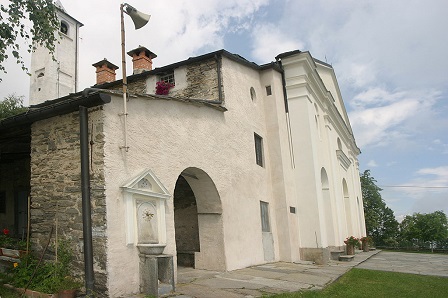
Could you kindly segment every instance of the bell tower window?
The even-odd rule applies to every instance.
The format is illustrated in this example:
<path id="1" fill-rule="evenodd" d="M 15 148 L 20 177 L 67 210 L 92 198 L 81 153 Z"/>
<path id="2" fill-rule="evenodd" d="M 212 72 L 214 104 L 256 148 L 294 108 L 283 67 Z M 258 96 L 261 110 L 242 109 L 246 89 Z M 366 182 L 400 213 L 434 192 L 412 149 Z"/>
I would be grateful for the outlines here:
<path id="1" fill-rule="evenodd" d="M 60 26 L 60 32 L 66 35 L 68 35 L 69 27 L 67 23 L 63 21 L 61 21 Z"/>

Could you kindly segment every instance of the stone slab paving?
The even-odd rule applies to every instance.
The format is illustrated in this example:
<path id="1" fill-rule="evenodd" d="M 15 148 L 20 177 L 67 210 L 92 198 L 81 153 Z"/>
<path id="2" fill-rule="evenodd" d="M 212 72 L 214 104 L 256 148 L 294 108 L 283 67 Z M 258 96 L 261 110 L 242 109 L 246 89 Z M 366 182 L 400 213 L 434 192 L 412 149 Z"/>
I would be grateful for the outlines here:
<path id="1" fill-rule="evenodd" d="M 333 282 L 350 269 L 378 253 L 380 251 L 363 252 L 357 251 L 354 260 L 350 262 L 331 261 L 326 265 L 315 265 L 310 262 L 290 263 L 279 262 L 266 264 L 228 272 L 222 272 L 202 270 L 198 270 L 190 268 L 178 268 L 177 275 L 176 293 L 172 293 L 163 297 L 190 298 L 211 298 L 220 297 L 239 298 L 260 297 L 267 294 L 274 294 L 286 292 L 293 292 L 308 289 L 320 289 Z"/>
<path id="2" fill-rule="evenodd" d="M 400 252 L 383 252 L 373 256 L 356 267 L 358 268 L 386 271 L 391 271 L 416 274 L 448 277 L 448 255 L 436 254 L 405 253 Z"/>

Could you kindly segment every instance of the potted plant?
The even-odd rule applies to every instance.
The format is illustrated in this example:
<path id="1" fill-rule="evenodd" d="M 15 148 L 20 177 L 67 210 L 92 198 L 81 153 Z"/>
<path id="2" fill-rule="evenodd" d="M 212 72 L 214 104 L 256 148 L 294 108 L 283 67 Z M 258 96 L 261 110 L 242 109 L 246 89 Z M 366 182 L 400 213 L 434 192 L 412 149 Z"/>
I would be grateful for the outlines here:
<path id="1" fill-rule="evenodd" d="M 6 256 L 12 258 L 19 258 L 23 255 L 26 254 L 26 241 L 11 237 L 9 229 L 5 228 L 2 230 L 2 234 L 0 234 L 0 255 Z"/>
<path id="2" fill-rule="evenodd" d="M 344 243 L 346 244 L 347 254 L 348 255 L 354 255 L 355 253 L 355 246 L 358 247 L 360 242 L 361 241 L 357 238 L 353 236 L 352 236 L 345 238 Z"/>
<path id="3" fill-rule="evenodd" d="M 175 87 L 174 86 L 173 84 L 163 81 L 160 81 L 156 82 L 156 92 L 154 92 L 158 95 L 168 95 L 169 92 L 171 88 Z"/>
<path id="4" fill-rule="evenodd" d="M 76 297 L 76 294 L 78 290 L 82 287 L 82 284 L 74 279 L 74 278 L 70 276 L 67 276 L 62 279 L 59 279 L 57 284 L 55 284 L 55 292 L 59 295 L 56 297 L 61 298 L 72 298 Z"/>
<path id="5" fill-rule="evenodd" d="M 370 246 L 372 242 L 372 238 L 368 236 L 365 236 L 360 239 L 362 244 L 362 248 L 364 252 L 368 252 L 369 250 L 369 246 Z"/>

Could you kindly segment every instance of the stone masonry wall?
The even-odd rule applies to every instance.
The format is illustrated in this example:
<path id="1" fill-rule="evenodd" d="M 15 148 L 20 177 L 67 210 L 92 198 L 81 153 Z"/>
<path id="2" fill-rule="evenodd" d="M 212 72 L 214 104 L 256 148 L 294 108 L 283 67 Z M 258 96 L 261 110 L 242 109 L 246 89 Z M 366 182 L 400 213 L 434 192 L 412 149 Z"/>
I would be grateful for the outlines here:
<path id="1" fill-rule="evenodd" d="M 177 90 L 170 90 L 169 96 L 176 97 L 211 100 L 219 100 L 217 65 L 217 61 L 214 59 L 209 59 L 209 60 L 193 63 L 186 66 L 186 73 L 187 87 Z M 128 82 L 128 92 L 131 94 L 143 94 L 152 93 L 156 86 L 147 86 L 146 78 L 142 78 L 132 82 Z M 121 91 L 123 86 L 117 85 L 110 88 L 112 90 Z M 224 100 L 224 91 L 222 91 L 223 95 Z"/>
<path id="2" fill-rule="evenodd" d="M 83 278 L 84 272 L 81 179 L 80 169 L 79 112 L 55 117 L 37 122 L 32 125 L 31 158 L 31 233 L 32 249 L 38 253 L 42 251 L 49 239 L 51 227 L 54 227 L 50 248 L 46 257 L 51 259 L 54 254 L 54 246 L 56 235 L 59 240 L 67 240 L 74 253 L 74 274 Z M 100 295 L 107 295 L 106 252 L 106 203 L 104 189 L 104 173 L 103 164 L 104 151 L 103 116 L 102 107 L 89 109 L 89 125 L 91 192 L 95 285 Z"/>
<path id="3" fill-rule="evenodd" d="M 147 93 L 146 88 L 146 79 L 144 78 L 132 82 L 128 82 L 128 93 L 133 94 L 145 94 Z M 111 90 L 122 91 L 122 85 L 119 85 L 109 88 Z"/>
<path id="4" fill-rule="evenodd" d="M 217 62 L 214 58 L 209 60 L 203 61 L 187 65 L 187 87 L 183 89 L 176 91 L 170 92 L 169 96 L 179 97 L 183 97 L 199 99 L 215 100 L 219 99 L 218 85 Z"/>

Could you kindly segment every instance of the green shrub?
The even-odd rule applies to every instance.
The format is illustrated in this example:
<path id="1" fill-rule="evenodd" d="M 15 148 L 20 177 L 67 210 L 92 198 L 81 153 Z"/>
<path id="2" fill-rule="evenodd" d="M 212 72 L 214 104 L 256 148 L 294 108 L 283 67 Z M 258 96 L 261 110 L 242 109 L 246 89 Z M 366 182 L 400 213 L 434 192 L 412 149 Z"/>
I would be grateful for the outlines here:
<path id="1" fill-rule="evenodd" d="M 72 260 L 72 253 L 65 242 L 61 242 L 58 251 L 58 261 L 46 261 L 39 263 L 38 259 L 31 254 L 25 256 L 21 258 L 21 262 L 14 265 L 7 276 L 9 283 L 18 288 L 27 288 L 44 293 L 56 293 L 65 289 L 75 289 L 79 288 L 83 285 L 71 276 L 71 269 L 70 265 Z"/>

